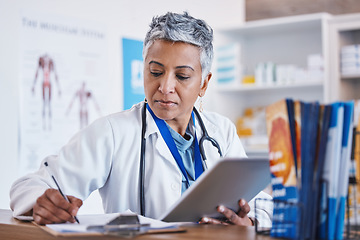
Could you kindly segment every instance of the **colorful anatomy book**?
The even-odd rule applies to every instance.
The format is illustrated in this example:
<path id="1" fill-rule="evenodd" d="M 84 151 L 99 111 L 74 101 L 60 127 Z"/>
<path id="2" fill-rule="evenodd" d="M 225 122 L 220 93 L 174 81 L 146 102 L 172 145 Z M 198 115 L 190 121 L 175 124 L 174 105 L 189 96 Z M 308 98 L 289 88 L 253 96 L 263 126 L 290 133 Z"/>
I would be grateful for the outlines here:
<path id="1" fill-rule="evenodd" d="M 275 237 L 284 237 L 297 238 L 299 229 L 297 224 L 293 222 L 298 220 L 298 213 L 297 209 L 292 207 L 291 203 L 296 204 L 298 201 L 298 195 L 295 158 L 294 153 L 296 153 L 292 139 L 296 139 L 292 135 L 294 132 L 294 116 L 289 116 L 289 114 L 294 113 L 292 101 L 286 100 L 282 100 L 271 105 L 266 108 L 266 118 L 267 132 L 269 139 L 269 148 L 270 168 L 274 202 L 273 223 L 271 235 Z M 289 108 L 293 110 L 288 111 Z"/>

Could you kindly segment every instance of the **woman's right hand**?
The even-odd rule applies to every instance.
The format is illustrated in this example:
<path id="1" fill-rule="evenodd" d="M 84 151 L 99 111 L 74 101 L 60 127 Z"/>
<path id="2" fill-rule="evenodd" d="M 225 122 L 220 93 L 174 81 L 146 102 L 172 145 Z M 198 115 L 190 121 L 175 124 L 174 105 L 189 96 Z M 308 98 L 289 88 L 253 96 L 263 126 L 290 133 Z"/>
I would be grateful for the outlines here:
<path id="1" fill-rule="evenodd" d="M 42 225 L 55 223 L 70 222 L 74 223 L 75 221 L 74 216 L 76 216 L 79 209 L 83 204 L 82 200 L 72 196 L 67 196 L 70 202 L 70 203 L 65 200 L 58 190 L 54 189 L 47 189 L 44 194 L 39 197 L 33 207 L 32 213 L 35 223 Z"/>

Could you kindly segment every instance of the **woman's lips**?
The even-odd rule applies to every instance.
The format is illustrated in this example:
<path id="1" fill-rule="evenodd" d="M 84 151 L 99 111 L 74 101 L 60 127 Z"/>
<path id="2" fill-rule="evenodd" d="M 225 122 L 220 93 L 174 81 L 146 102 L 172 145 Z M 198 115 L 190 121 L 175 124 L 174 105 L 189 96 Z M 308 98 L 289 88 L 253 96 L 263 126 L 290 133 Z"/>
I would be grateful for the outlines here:
<path id="1" fill-rule="evenodd" d="M 160 105 L 160 106 L 167 107 L 171 107 L 175 105 L 176 103 L 172 101 L 164 100 L 156 100 L 154 101 Z"/>

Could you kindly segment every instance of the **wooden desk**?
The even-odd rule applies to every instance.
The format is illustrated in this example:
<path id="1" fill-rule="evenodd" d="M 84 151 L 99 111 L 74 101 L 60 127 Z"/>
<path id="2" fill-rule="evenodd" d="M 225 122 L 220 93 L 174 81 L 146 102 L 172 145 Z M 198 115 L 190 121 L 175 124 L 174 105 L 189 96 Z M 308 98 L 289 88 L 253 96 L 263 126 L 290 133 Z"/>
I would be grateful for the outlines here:
<path id="1" fill-rule="evenodd" d="M 186 239 L 190 240 L 203 239 L 215 240 L 222 239 L 230 240 L 234 239 L 257 240 L 267 240 L 271 239 L 270 237 L 256 234 L 254 227 L 231 226 L 213 225 L 195 225 L 197 226 L 185 227 L 187 231 L 183 233 L 174 233 L 150 234 L 139 236 L 133 239 L 139 240 L 154 239 L 170 239 L 174 240 L 179 239 Z M 83 239 L 89 240 L 98 239 L 120 239 L 117 237 L 108 236 L 80 237 L 56 237 L 43 230 L 39 227 L 29 222 L 22 222 L 17 220 L 12 217 L 12 212 L 9 210 L 0 210 L 0 239 L 13 240 L 25 239 L 29 240 L 34 239 Z"/>

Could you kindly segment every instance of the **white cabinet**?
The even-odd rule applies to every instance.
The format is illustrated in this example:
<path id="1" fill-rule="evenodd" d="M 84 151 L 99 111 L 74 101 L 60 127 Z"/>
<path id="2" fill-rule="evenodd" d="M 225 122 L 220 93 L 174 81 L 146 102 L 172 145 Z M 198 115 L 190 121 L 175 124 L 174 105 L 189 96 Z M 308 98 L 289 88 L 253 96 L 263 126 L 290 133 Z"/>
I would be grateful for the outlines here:
<path id="1" fill-rule="evenodd" d="M 231 43 L 240 43 L 241 53 L 240 59 L 243 69 L 250 74 L 254 74 L 254 70 L 258 63 L 271 61 L 276 64 L 290 64 L 306 69 L 308 56 L 312 54 L 322 54 L 324 61 L 324 77 L 316 81 L 311 81 L 304 79 L 295 83 L 264 85 L 260 86 L 252 85 L 243 86 L 240 78 L 236 82 L 229 85 L 225 85 L 218 83 L 212 86 L 215 90 L 212 91 L 213 96 L 212 109 L 228 117 L 235 122 L 238 117 L 242 115 L 245 108 L 250 107 L 254 107 L 265 106 L 284 98 L 290 98 L 308 101 L 312 101 L 316 100 L 322 103 L 327 102 L 331 99 L 329 93 L 328 77 L 329 73 L 329 41 L 328 22 L 333 16 L 324 12 L 317 14 L 312 14 L 246 22 L 243 26 L 233 29 L 223 29 L 215 31 L 215 60 L 216 58 L 216 48 Z M 216 82 L 216 72 L 214 69 L 214 78 Z M 216 61 L 214 67 L 216 70 Z"/>
<path id="2" fill-rule="evenodd" d="M 340 70 L 341 63 L 340 60 L 340 56 L 341 48 L 345 46 L 351 45 L 360 44 L 360 14 L 347 14 L 343 15 L 337 16 L 329 20 L 329 54 L 330 52 L 329 58 L 330 74 L 329 72 L 330 97 L 330 101 L 343 100 L 360 99 L 360 74 L 343 75 Z"/>
<path id="3" fill-rule="evenodd" d="M 324 72 L 323 78 L 316 81 L 305 79 L 293 83 L 266 85 L 241 85 L 241 77 L 229 85 L 217 83 L 216 60 L 213 68 L 215 84 L 211 87 L 211 97 L 207 108 L 220 113 L 228 117 L 235 123 L 237 118 L 242 115 L 245 108 L 265 106 L 284 98 L 290 98 L 308 101 L 318 101 L 322 103 L 328 103 L 340 100 L 360 99 L 360 74 L 343 75 L 340 70 L 340 53 L 343 46 L 360 44 L 360 14 L 331 15 L 326 13 L 312 14 L 245 22 L 242 27 L 227 29 L 219 29 L 215 31 L 215 60 L 217 47 L 232 43 L 238 43 L 241 49 L 240 59 L 243 68 L 247 74 L 254 74 L 255 67 L 261 62 L 272 62 L 276 64 L 289 64 L 305 68 L 307 67 L 308 56 L 312 54 L 322 54 L 324 62 L 323 66 Z M 266 148 L 259 151 L 266 152 Z M 254 152 L 259 153 L 258 149 Z"/>
<path id="4" fill-rule="evenodd" d="M 241 27 L 234 29 L 223 29 L 215 31 L 215 59 L 216 57 L 216 47 L 231 43 L 239 43 L 241 47 L 241 63 L 244 70 L 253 75 L 255 68 L 259 62 L 266 62 L 270 61 L 279 64 L 291 64 L 299 67 L 306 68 L 308 56 L 312 54 L 321 54 L 325 60 L 328 58 L 328 33 L 327 22 L 332 16 L 326 13 L 320 13 L 318 14 L 313 14 L 280 18 L 247 22 Z M 295 83 L 281 84 L 276 84 L 269 86 L 245 86 L 241 84 L 241 79 L 238 79 L 235 84 L 228 85 L 216 84 L 215 89 L 216 99 L 213 103 L 213 109 L 229 117 L 234 121 L 241 115 L 244 108 L 249 107 L 264 106 L 281 99 L 288 97 L 309 101 L 313 100 L 317 100 L 321 102 L 326 102 L 329 98 L 327 82 L 328 62 L 324 60 L 324 79 L 315 81 L 311 81 L 304 79 Z M 214 71 L 214 77 L 216 81 L 216 71 Z M 216 70 L 216 62 L 214 68 Z"/>

